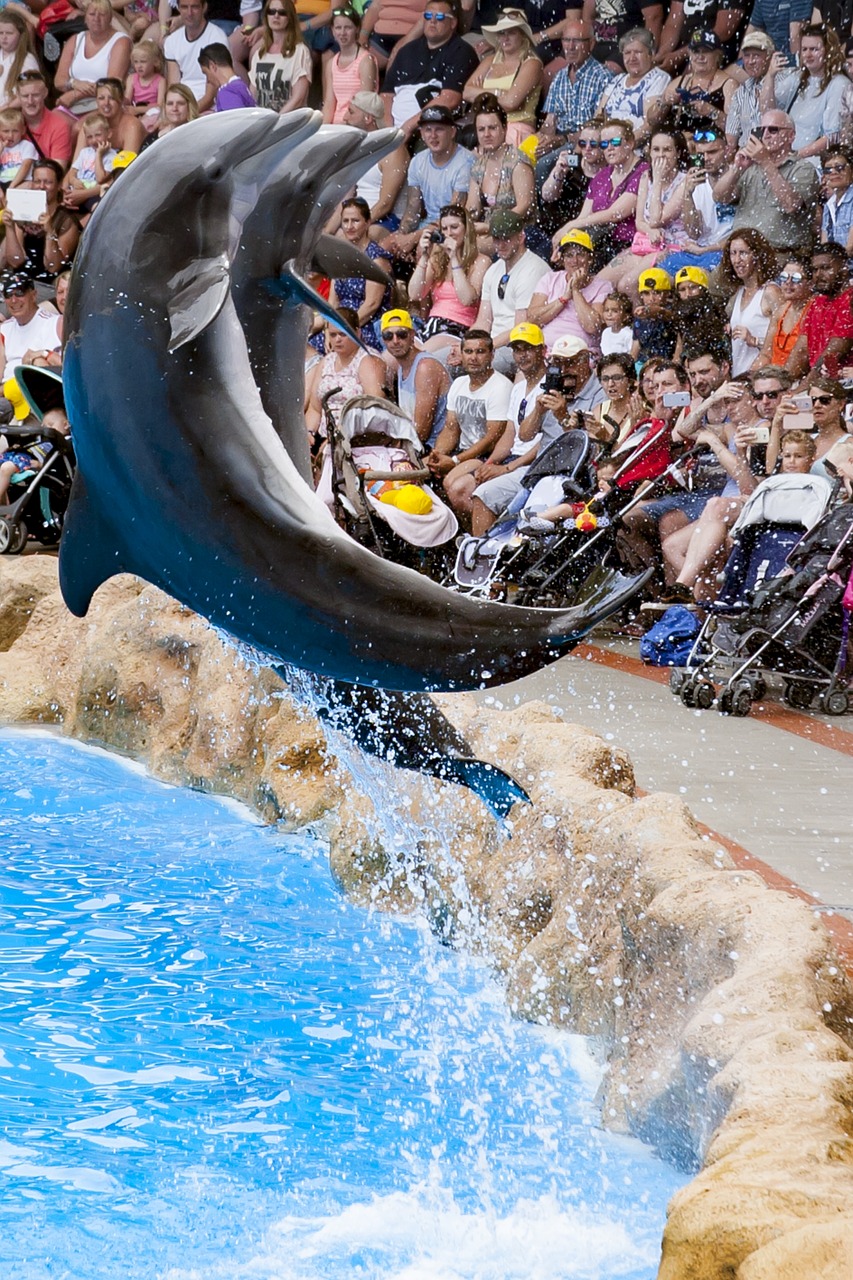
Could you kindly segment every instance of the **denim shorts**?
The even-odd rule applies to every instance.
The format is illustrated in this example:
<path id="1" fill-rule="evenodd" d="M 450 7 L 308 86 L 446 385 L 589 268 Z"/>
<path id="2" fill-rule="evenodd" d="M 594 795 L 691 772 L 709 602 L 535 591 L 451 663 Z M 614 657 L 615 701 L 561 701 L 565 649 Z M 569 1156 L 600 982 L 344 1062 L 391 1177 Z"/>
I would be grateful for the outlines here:
<path id="1" fill-rule="evenodd" d="M 681 511 L 692 522 L 698 519 L 707 502 L 712 498 L 720 495 L 716 492 L 697 492 L 685 490 L 641 504 L 640 510 L 650 518 L 656 522 L 667 513 L 674 511 Z"/>

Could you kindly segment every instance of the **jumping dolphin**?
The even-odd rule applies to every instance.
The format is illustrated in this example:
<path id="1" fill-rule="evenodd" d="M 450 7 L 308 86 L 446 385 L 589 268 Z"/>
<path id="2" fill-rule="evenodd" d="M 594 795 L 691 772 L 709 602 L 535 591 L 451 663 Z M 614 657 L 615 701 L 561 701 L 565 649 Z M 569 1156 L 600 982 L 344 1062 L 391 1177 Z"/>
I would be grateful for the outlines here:
<path id="1" fill-rule="evenodd" d="M 320 128 L 314 112 L 293 120 L 258 109 L 204 117 L 166 135 L 124 173 L 94 213 L 75 261 L 66 314 L 65 383 L 78 463 L 60 554 L 60 580 L 69 609 L 83 616 L 98 585 L 118 572 L 135 572 L 272 658 L 342 680 L 399 690 L 450 690 L 503 682 L 549 663 L 572 648 L 602 615 L 600 609 L 541 610 L 474 601 L 377 557 L 348 538 L 305 482 L 264 411 L 230 289 L 231 268 L 246 221 L 282 160 Z M 303 244 L 296 221 L 290 226 L 293 262 L 310 261 L 312 244 Z M 290 412 L 300 420 L 303 390 L 300 378 L 290 390 Z M 337 180 L 318 155 L 317 184 Z M 282 306 L 299 309 L 293 297 Z"/>

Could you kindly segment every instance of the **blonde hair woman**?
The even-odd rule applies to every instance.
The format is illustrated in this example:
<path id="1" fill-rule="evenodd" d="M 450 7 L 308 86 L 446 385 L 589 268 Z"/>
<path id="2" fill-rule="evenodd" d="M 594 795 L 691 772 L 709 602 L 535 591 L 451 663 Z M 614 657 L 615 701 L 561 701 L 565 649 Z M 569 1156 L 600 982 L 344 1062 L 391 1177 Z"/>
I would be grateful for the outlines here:
<path id="1" fill-rule="evenodd" d="M 64 44 L 55 75 L 55 88 L 61 92 L 56 105 L 75 118 L 84 115 L 95 108 L 96 83 L 105 78 L 114 78 L 120 81 L 123 88 L 130 64 L 131 40 L 125 32 L 112 29 L 113 11 L 109 0 L 87 0 L 83 11 L 87 30 L 68 39 Z"/>
<path id="2" fill-rule="evenodd" d="M 504 9 L 494 26 L 482 26 L 483 35 L 496 50 L 485 58 L 463 88 L 463 100 L 473 104 L 482 93 L 491 93 L 507 114 L 507 141 L 516 146 L 535 132 L 537 107 L 543 87 L 543 64 L 535 54 L 533 34 L 524 13 L 517 9 Z"/>

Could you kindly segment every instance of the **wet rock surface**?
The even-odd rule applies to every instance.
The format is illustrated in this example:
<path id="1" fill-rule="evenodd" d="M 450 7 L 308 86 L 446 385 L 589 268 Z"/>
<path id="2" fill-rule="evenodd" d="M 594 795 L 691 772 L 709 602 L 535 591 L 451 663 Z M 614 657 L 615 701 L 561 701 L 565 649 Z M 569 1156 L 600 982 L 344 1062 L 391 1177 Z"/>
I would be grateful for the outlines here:
<path id="1" fill-rule="evenodd" d="M 425 910 L 438 935 L 484 952 L 504 977 L 508 1001 L 519 1016 L 594 1036 L 610 1064 L 601 1101 L 604 1124 L 639 1136 L 697 1175 L 673 1198 L 664 1235 L 660 1278 L 709 1280 L 832 1280 L 853 1274 L 853 992 L 824 927 L 809 907 L 738 868 L 675 797 L 659 794 L 637 798 L 630 758 L 587 729 L 566 723 L 545 704 L 489 713 L 462 695 L 436 699 L 481 755 L 514 773 L 534 802 L 512 810 L 509 839 L 474 796 L 457 787 L 380 767 L 386 803 L 378 815 L 358 781 L 328 754 L 323 732 L 270 671 L 250 665 L 195 615 L 133 577 L 117 578 L 98 591 L 87 619 L 73 619 L 59 597 L 54 557 L 0 559 L 0 715 L 6 724 L 40 725 L 132 755 L 163 780 L 233 795 L 273 822 L 329 824 L 333 872 L 348 894 L 385 910 Z"/>

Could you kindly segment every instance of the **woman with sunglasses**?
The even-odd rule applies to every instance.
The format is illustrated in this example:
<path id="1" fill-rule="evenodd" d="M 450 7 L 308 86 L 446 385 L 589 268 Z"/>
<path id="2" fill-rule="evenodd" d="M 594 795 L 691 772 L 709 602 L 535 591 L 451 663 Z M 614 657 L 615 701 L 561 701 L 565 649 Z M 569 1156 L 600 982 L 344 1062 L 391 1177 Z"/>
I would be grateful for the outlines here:
<path id="1" fill-rule="evenodd" d="M 849 256 L 853 251 L 853 155 L 848 150 L 832 146 L 822 154 L 822 187 L 826 197 L 822 217 L 820 240 L 823 244 L 832 241 L 842 244 Z"/>
<path id="2" fill-rule="evenodd" d="M 534 199 L 534 176 L 532 167 L 526 155 L 507 142 L 507 114 L 493 94 L 480 94 L 474 105 L 474 120 L 477 136 L 477 144 L 466 204 L 468 211 L 474 218 L 481 252 L 491 252 L 493 247 L 489 231 L 489 215 L 499 209 L 510 210 L 526 220 Z"/>
<path id="3" fill-rule="evenodd" d="M 762 112 L 778 108 L 788 112 L 795 124 L 794 150 L 800 159 L 810 158 L 817 168 L 816 158 L 839 139 L 843 96 L 848 82 L 844 74 L 844 56 L 837 34 L 825 23 L 809 23 L 800 28 L 799 69 L 788 69 L 786 56 L 775 53 L 762 86 L 760 98 Z"/>
<path id="4" fill-rule="evenodd" d="M 589 233 L 597 249 L 601 250 L 603 244 L 612 252 L 629 249 L 636 231 L 637 194 L 642 177 L 648 172 L 648 165 L 637 157 L 633 129 L 628 121 L 615 121 L 607 119 L 601 125 L 600 146 L 607 166 L 590 180 L 586 198 L 578 216 L 565 223 L 553 236 L 554 260 L 558 260 L 561 240 L 571 230 L 584 230 Z"/>
<path id="5" fill-rule="evenodd" d="M 776 279 L 781 291 L 781 299 L 772 312 L 763 345 L 755 363 L 756 369 L 771 365 L 781 368 L 785 366 L 800 335 L 806 311 L 812 299 L 812 276 L 810 262 L 791 258 Z"/>
<path id="6" fill-rule="evenodd" d="M 731 325 L 732 347 L 732 372 L 735 377 L 761 364 L 760 355 L 769 329 L 771 315 L 782 299 L 780 287 L 774 283 L 777 272 L 775 250 L 761 233 L 751 228 L 744 228 L 731 235 L 724 250 L 719 269 L 719 280 L 722 291 L 731 294 L 727 307 Z"/>
<path id="7" fill-rule="evenodd" d="M 407 286 L 410 300 L 428 308 L 428 319 L 422 335 L 427 350 L 432 351 L 456 345 L 468 328 L 472 327 L 478 314 L 483 278 L 491 263 L 488 256 L 478 252 L 474 221 L 463 206 L 451 205 L 441 208 L 438 233 L 432 227 L 425 230 L 418 244 L 416 268 Z"/>
<path id="8" fill-rule="evenodd" d="M 837 441 L 848 438 L 844 417 L 844 412 L 847 399 L 844 387 L 834 379 L 821 376 L 811 380 L 808 391 L 811 401 L 811 410 L 816 438 L 816 455 L 810 472 L 831 479 L 824 465 L 825 456 Z M 781 453 L 781 447 L 785 431 L 784 419 L 786 415 L 802 413 L 800 406 L 789 397 L 782 397 L 779 401 L 771 423 L 766 465 L 768 474 L 775 472 Z"/>
<path id="9" fill-rule="evenodd" d="M 627 121 L 632 125 L 636 144 L 640 146 L 649 136 L 649 112 L 659 100 L 669 85 L 671 79 L 667 72 L 654 65 L 655 41 L 652 32 L 644 27 L 636 27 L 623 35 L 618 45 L 625 68 L 624 74 L 616 76 L 602 94 L 596 109 L 596 115 Z"/>
<path id="10" fill-rule="evenodd" d="M 549 235 L 568 220 L 578 215 L 591 180 L 606 164 L 605 156 L 600 144 L 600 124 L 593 119 L 582 126 L 575 140 L 574 151 L 568 146 L 560 150 L 555 164 L 542 186 L 540 196 L 542 211 L 536 224 Z"/>
<path id="11" fill-rule="evenodd" d="M 484 92 L 493 94 L 507 113 L 507 141 L 516 146 L 535 133 L 536 111 L 543 85 L 543 65 L 534 50 L 534 37 L 523 11 L 516 9 L 504 9 L 495 25 L 482 27 L 483 35 L 493 48 L 463 87 L 463 100 L 472 104 Z"/>
<path id="12" fill-rule="evenodd" d="M 328 124 L 346 123 L 347 108 L 355 94 L 361 91 L 376 92 L 378 85 L 378 69 L 376 61 L 369 51 L 360 47 L 357 40 L 362 19 L 353 8 L 337 8 L 332 11 L 331 31 L 339 51 L 323 63 L 323 121 Z"/>
<path id="13" fill-rule="evenodd" d="M 313 68 L 310 50 L 304 42 L 295 7 L 291 0 L 267 0 L 262 13 L 260 38 L 252 54 L 249 75 L 250 86 L 259 106 L 286 114 L 305 105 L 310 90 Z"/>

